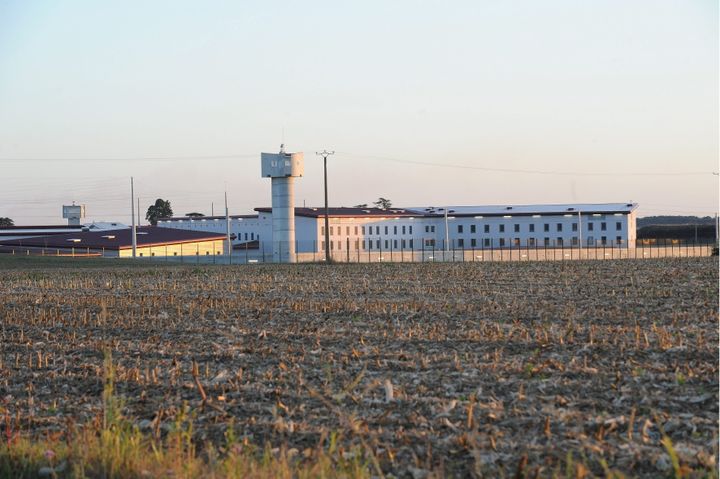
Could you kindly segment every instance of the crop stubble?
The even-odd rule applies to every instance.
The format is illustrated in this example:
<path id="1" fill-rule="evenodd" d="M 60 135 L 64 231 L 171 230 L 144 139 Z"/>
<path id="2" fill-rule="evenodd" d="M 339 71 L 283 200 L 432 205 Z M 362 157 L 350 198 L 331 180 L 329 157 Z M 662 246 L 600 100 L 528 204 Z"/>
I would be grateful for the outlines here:
<path id="1" fill-rule="evenodd" d="M 162 435 L 185 403 L 194 411 L 195 441 L 220 443 L 228 426 L 252 443 L 306 450 L 336 431 L 345 450 L 358 446 L 374 455 L 383 471 L 423 477 L 425 470 L 457 475 L 527 472 L 543 475 L 567 463 L 568 453 L 594 473 L 602 473 L 601 460 L 620 472 L 651 477 L 672 468 L 661 438 L 667 434 L 685 467 L 710 470 L 717 459 L 718 422 L 717 263 L 708 258 L 668 260 L 546 263 L 324 265 L 83 269 L 0 272 L 1 341 L 0 368 L 0 408 L 28 435 L 62 434 L 69 421 L 86 424 L 101 413 L 103 350 L 110 347 L 116 367 L 117 390 L 126 399 L 126 414 L 150 434 Z"/>

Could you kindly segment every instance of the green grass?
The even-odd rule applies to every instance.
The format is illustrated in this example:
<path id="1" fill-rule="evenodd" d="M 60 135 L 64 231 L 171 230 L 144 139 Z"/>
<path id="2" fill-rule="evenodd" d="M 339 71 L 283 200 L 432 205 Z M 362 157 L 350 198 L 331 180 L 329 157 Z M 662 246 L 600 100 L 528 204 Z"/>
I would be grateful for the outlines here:
<path id="1" fill-rule="evenodd" d="M 38 477 L 67 478 L 163 478 L 295 478 L 367 478 L 371 476 L 369 464 L 362 450 L 344 451 L 338 447 L 337 435 L 332 433 L 326 443 L 304 451 L 265 448 L 260 449 L 246 442 L 239 442 L 231 427 L 226 431 L 224 445 L 218 448 L 209 442 L 199 449 L 193 441 L 193 412 L 186 404 L 176 418 L 170 431 L 161 439 L 141 432 L 122 412 L 125 403 L 114 391 L 114 370 L 110 352 L 106 350 L 104 364 L 105 383 L 102 396 L 103 404 L 102 418 L 76 429 L 70 426 L 60 438 L 28 438 L 14 431 L 12 418 L 6 416 L 4 436 L 0 445 L 0 477 L 21 479 Z"/>

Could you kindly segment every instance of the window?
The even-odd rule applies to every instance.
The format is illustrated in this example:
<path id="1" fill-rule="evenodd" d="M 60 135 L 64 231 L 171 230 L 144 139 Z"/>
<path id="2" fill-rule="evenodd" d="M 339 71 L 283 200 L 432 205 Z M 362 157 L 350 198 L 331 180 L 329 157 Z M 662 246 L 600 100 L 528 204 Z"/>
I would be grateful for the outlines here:
<path id="1" fill-rule="evenodd" d="M 602 245 L 606 245 L 607 244 L 607 240 L 606 236 L 602 236 L 601 239 L 601 243 Z"/>
<path id="2" fill-rule="evenodd" d="M 255 236 L 253 232 L 252 234 L 251 232 L 250 239 L 252 240 L 256 239 L 253 237 Z"/>
<path id="3" fill-rule="evenodd" d="M 485 238 L 483 241 L 485 247 L 489 247 L 490 245 L 490 240 L 489 238 Z"/>
<path id="4" fill-rule="evenodd" d="M 333 250 L 334 250 L 334 242 L 332 241 L 330 241 L 330 249 Z"/>
<path id="5" fill-rule="evenodd" d="M 545 237 L 544 240 L 544 246 L 550 246 L 550 239 L 547 237 Z"/>
<path id="6" fill-rule="evenodd" d="M 500 226 L 499 224 L 499 232 L 502 233 L 505 231 L 505 227 L 502 223 Z"/>
<path id="7" fill-rule="evenodd" d="M 393 234 L 396 235 L 397 235 L 398 231 L 398 230 L 397 226 L 394 226 L 393 229 Z"/>
<path id="8" fill-rule="evenodd" d="M 430 232 L 430 226 L 428 225 L 425 226 L 425 231 L 426 233 Z"/>
<path id="9" fill-rule="evenodd" d="M 376 249 L 381 249 L 381 242 L 380 240 L 376 240 Z"/>
<path id="10" fill-rule="evenodd" d="M 514 238 L 513 242 L 515 246 L 520 246 L 520 238 L 516 238 L 518 237 Z"/>
<path id="11" fill-rule="evenodd" d="M 433 224 L 431 227 L 431 232 L 434 233 L 435 231 L 435 227 Z"/>
<path id="12" fill-rule="evenodd" d="M 367 234 L 365 232 L 365 226 L 363 226 L 362 225 L 361 230 L 362 235 L 363 235 Z"/>
<path id="13" fill-rule="evenodd" d="M 329 235 L 334 235 L 334 228 L 335 227 L 331 226 L 329 228 Z"/>
<path id="14" fill-rule="evenodd" d="M 325 227 L 323 226 L 321 226 L 321 235 L 324 236 L 325 232 Z"/>
<path id="15" fill-rule="evenodd" d="M 470 233 L 472 234 L 476 233 L 476 226 L 477 225 L 473 224 L 471 225 L 470 226 Z"/>
<path id="16" fill-rule="evenodd" d="M 457 232 L 459 233 L 463 233 L 463 225 L 461 224 L 459 225 L 457 225 Z"/>
<path id="17" fill-rule="evenodd" d="M 578 237 L 574 236 L 572 238 L 572 245 L 577 245 L 578 243 Z"/>
<path id="18" fill-rule="evenodd" d="M 535 232 L 535 224 L 529 224 L 529 232 Z"/>
<path id="19" fill-rule="evenodd" d="M 594 229 L 594 224 L 592 223 L 588 223 L 588 231 L 593 231 Z"/>
<path id="20" fill-rule="evenodd" d="M 528 246 L 535 246 L 536 244 L 536 239 L 534 238 L 529 238 L 528 241 Z"/>
<path id="21" fill-rule="evenodd" d="M 358 226 L 355 226 L 354 229 L 354 233 L 357 237 L 358 233 Z"/>
<path id="22" fill-rule="evenodd" d="M 561 246 L 563 246 L 563 239 L 562 237 L 558 237 L 556 241 L 556 245 Z"/>
<path id="23" fill-rule="evenodd" d="M 409 227 L 409 233 L 411 236 L 413 232 L 413 228 L 411 224 Z"/>
<path id="24" fill-rule="evenodd" d="M 550 224 L 546 223 L 544 225 L 544 232 L 549 232 L 549 225 Z"/>
<path id="25" fill-rule="evenodd" d="M 621 236 L 617 236 L 616 238 L 616 242 L 618 245 L 622 244 L 623 241 Z"/>
<path id="26" fill-rule="evenodd" d="M 389 233 L 389 228 L 390 227 L 386 226 L 384 228 L 385 235 L 388 235 Z"/>
<path id="27" fill-rule="evenodd" d="M 398 242 L 396 238 L 394 241 L 393 239 L 393 248 L 396 249 L 398 248 Z"/>
<path id="28" fill-rule="evenodd" d="M 402 239 L 401 244 L 401 248 L 405 249 L 406 247 L 406 240 L 404 239 Z"/>
<path id="29" fill-rule="evenodd" d="M 464 239 L 458 239 L 458 247 L 464 248 Z"/>
<path id="30" fill-rule="evenodd" d="M 504 238 L 500 238 L 499 241 L 499 245 L 502 246 L 500 247 L 505 246 L 505 240 Z"/>
<path id="31" fill-rule="evenodd" d="M 433 239 L 426 239 L 425 242 L 425 246 L 430 247 L 434 247 L 435 245 L 435 240 Z"/>
<path id="32" fill-rule="evenodd" d="M 514 224 L 514 232 L 518 233 L 519 231 L 520 233 L 520 225 L 518 224 Z"/>
<path id="33" fill-rule="evenodd" d="M 389 240 L 386 239 L 384 243 L 384 246 L 386 250 L 389 249 Z"/>
<path id="34" fill-rule="evenodd" d="M 607 226 L 606 222 L 601 222 L 601 231 L 606 231 L 607 227 Z"/>
<path id="35" fill-rule="evenodd" d="M 410 239 L 409 241 L 409 245 L 410 249 L 413 249 L 414 245 L 413 247 L 413 239 Z"/>
<path id="36" fill-rule="evenodd" d="M 357 251 L 360 247 L 359 244 L 359 240 L 357 239 L 355 239 L 354 246 L 354 247 Z"/>
<path id="37" fill-rule="evenodd" d="M 490 233 L 490 225 L 484 225 L 484 233 Z"/>
<path id="38" fill-rule="evenodd" d="M 563 231 L 562 230 L 562 223 L 557 223 L 556 226 L 556 230 L 559 232 Z"/>
<path id="39" fill-rule="evenodd" d="M 475 238 L 471 238 L 471 247 L 474 248 L 477 246 L 477 240 Z"/>
<path id="40" fill-rule="evenodd" d="M 572 230 L 573 232 L 577 232 L 578 230 L 578 224 L 576 223 L 572 223 Z"/>
<path id="41" fill-rule="evenodd" d="M 622 230 L 622 223 L 620 222 L 616 222 L 616 230 L 618 231 Z"/>
<path id="42" fill-rule="evenodd" d="M 404 224 L 402 227 L 402 234 L 405 235 L 406 233 L 406 227 Z"/>

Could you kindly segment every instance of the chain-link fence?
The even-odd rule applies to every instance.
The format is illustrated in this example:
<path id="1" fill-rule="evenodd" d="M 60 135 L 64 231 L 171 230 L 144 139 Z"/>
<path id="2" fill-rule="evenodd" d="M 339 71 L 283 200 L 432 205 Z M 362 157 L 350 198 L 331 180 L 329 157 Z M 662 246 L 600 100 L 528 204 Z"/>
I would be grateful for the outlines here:
<path id="1" fill-rule="evenodd" d="M 417 262 L 482 262 L 515 261 L 556 261 L 672 258 L 708 256 L 717 255 L 717 245 L 713 242 L 689 242 L 677 240 L 656 240 L 645 242 L 638 241 L 635 246 L 611 243 L 603 244 L 565 246 L 561 244 L 541 245 L 534 242 L 477 248 L 460 246 L 455 241 L 446 247 L 441 243 L 437 249 L 434 244 L 424 245 L 420 248 L 406 247 L 394 248 L 395 241 L 389 241 L 387 249 L 383 248 L 385 242 L 348 242 L 336 242 L 330 252 L 331 261 L 336 263 Z M 203 264 L 245 264 L 277 262 L 277 258 L 292 258 L 288 251 L 280 245 L 266 247 L 266 243 L 255 243 L 250 247 L 237 246 L 229 256 L 218 250 L 213 252 L 189 247 L 186 254 L 163 255 L 163 247 L 139 258 L 156 261 Z M 0 253 L 14 255 L 72 257 L 127 257 L 129 251 L 108 250 L 88 248 L 66 248 L 0 247 Z M 293 262 L 301 263 L 322 262 L 326 260 L 325 253 L 316 242 L 297 242 Z M 376 248 L 352 247 L 369 245 Z"/>

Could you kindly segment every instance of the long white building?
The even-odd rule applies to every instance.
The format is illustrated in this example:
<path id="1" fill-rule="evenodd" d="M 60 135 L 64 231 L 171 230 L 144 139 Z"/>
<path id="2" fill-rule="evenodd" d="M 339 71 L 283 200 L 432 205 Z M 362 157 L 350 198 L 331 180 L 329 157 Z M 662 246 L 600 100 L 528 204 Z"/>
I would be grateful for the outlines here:
<path id="1" fill-rule="evenodd" d="M 602 204 L 576 204 L 422 207 L 381 209 L 373 208 L 329 208 L 330 248 L 336 254 L 341 251 L 403 251 L 427 249 L 497 249 L 535 247 L 562 248 L 595 246 L 634 247 L 636 238 L 636 203 L 606 203 Z M 249 247 L 272 253 L 272 208 L 256 208 L 257 215 L 230 216 L 230 230 L 235 248 Z M 295 208 L 296 249 L 298 253 L 324 252 L 324 208 Z M 162 218 L 157 226 L 223 233 L 227 230 L 225 217 Z"/>

